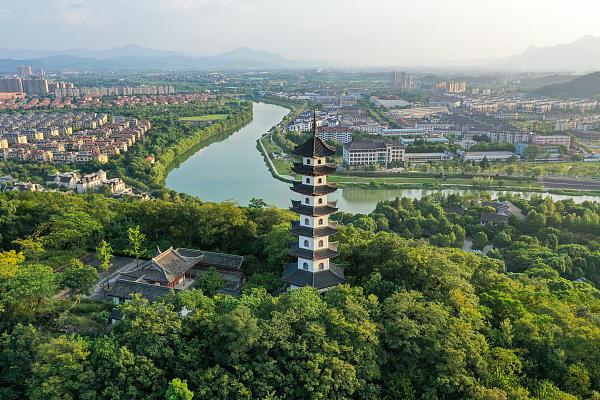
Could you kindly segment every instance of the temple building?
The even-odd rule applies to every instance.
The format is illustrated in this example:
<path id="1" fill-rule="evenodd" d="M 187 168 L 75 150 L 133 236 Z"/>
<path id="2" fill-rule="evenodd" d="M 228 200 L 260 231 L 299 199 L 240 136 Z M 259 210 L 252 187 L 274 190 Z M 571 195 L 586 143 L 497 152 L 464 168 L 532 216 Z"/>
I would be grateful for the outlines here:
<path id="1" fill-rule="evenodd" d="M 115 281 L 111 283 L 106 293 L 117 304 L 131 299 L 135 293 L 153 302 L 173 291 L 186 290 L 194 288 L 194 279 L 204 272 L 213 269 L 220 274 L 224 282 L 224 287 L 220 292 L 239 296 L 244 279 L 244 275 L 240 268 L 244 260 L 242 256 L 211 252 L 195 249 L 180 248 L 176 249 L 172 247 L 163 252 L 159 251 L 156 256 L 135 267 L 121 272 Z"/>
<path id="2" fill-rule="evenodd" d="M 330 262 L 330 258 L 339 255 L 336 242 L 330 242 L 329 237 L 337 232 L 336 223 L 329 220 L 329 216 L 338 210 L 336 202 L 328 201 L 328 195 L 333 193 L 337 190 L 335 185 L 327 182 L 327 174 L 336 171 L 335 164 L 327 163 L 326 158 L 335 154 L 335 149 L 327 144 L 317 136 L 316 116 L 313 114 L 312 135 L 308 140 L 294 149 L 293 153 L 301 157 L 303 161 L 294 163 L 293 171 L 301 175 L 301 181 L 295 183 L 290 189 L 300 195 L 300 200 L 292 200 L 291 210 L 299 214 L 300 219 L 292 224 L 292 232 L 298 236 L 298 243 L 291 246 L 290 255 L 298 259 L 295 263 L 284 265 L 283 282 L 291 289 L 307 286 L 311 286 L 320 291 L 325 291 L 345 281 L 343 267 Z"/>

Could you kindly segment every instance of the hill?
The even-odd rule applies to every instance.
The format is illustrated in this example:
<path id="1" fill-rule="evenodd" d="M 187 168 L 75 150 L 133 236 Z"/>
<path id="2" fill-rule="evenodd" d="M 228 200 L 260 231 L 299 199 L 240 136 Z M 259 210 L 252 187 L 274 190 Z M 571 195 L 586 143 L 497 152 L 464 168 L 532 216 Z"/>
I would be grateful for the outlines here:
<path id="1" fill-rule="evenodd" d="M 8 50 L 0 49 L 0 73 L 14 73 L 16 65 L 30 65 L 48 70 L 72 69 L 96 71 L 111 70 L 156 70 L 167 69 L 171 70 L 212 69 L 279 69 L 310 68 L 318 66 L 316 62 L 287 59 L 280 54 L 248 48 L 239 48 L 223 53 L 211 56 L 195 57 L 176 52 L 151 49 L 131 45 L 102 50 L 60 50 L 56 51 L 20 50 Z"/>
<path id="2" fill-rule="evenodd" d="M 531 46 L 522 54 L 511 57 L 495 62 L 495 66 L 505 69 L 510 69 L 528 71 L 557 71 L 561 70 L 566 71 L 590 71 L 600 69 L 600 37 L 589 36 L 585 36 L 570 43 L 546 47 L 541 47 Z"/>
<path id="3" fill-rule="evenodd" d="M 600 71 L 599 71 L 584 75 L 567 82 L 548 85 L 532 91 L 529 93 L 536 95 L 558 97 L 595 97 L 600 96 Z"/>

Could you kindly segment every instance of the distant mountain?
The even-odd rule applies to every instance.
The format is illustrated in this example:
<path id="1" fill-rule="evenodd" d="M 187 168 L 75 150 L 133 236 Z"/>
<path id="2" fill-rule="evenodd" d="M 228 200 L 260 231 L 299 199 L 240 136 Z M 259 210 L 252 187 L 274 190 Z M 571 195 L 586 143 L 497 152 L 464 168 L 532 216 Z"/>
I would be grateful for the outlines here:
<path id="1" fill-rule="evenodd" d="M 117 70 L 204 69 L 279 69 L 312 68 L 324 64 L 316 62 L 296 60 L 288 60 L 280 54 L 248 48 L 239 48 L 213 56 L 195 57 L 176 52 L 150 49 L 133 45 L 119 47 L 103 50 L 83 50 L 79 49 L 52 51 L 22 50 L 6 50 L 0 49 L 0 73 L 14 73 L 16 66 L 25 64 L 43 68 L 47 70 L 71 69 L 82 70 Z"/>
<path id="2" fill-rule="evenodd" d="M 585 36 L 571 43 L 547 47 L 539 47 L 531 46 L 524 53 L 494 62 L 495 66 L 503 69 L 507 69 L 527 71 L 592 71 L 600 69 L 600 37 L 589 36 Z"/>
<path id="3" fill-rule="evenodd" d="M 568 74 L 551 74 L 546 76 L 531 78 L 525 78 L 521 79 L 518 85 L 518 89 L 521 91 L 531 91 L 539 89 L 546 86 L 565 83 L 571 81 L 580 75 Z"/>
<path id="4" fill-rule="evenodd" d="M 33 59 L 44 58 L 54 56 L 70 56 L 84 58 L 90 58 L 103 59 L 115 57 L 128 56 L 158 57 L 181 56 L 185 54 L 178 52 L 152 49 L 130 44 L 127 45 L 108 49 L 97 50 L 75 49 L 51 50 L 34 50 L 30 49 L 16 50 L 0 49 L 0 59 L 4 58 L 11 59 Z"/>
<path id="5" fill-rule="evenodd" d="M 544 96 L 561 97 L 595 97 L 600 96 L 600 71 L 578 77 L 568 82 L 548 85 L 530 92 L 532 94 Z"/>

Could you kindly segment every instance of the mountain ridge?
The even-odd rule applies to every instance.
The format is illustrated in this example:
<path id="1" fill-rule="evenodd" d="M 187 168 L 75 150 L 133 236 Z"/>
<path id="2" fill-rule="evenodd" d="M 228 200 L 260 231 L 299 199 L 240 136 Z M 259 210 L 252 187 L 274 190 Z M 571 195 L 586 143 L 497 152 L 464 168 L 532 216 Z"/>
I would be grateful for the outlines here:
<path id="1" fill-rule="evenodd" d="M 13 73 L 16 66 L 25 64 L 48 70 L 69 69 L 102 70 L 114 70 L 199 69 L 288 69 L 317 67 L 326 63 L 306 60 L 291 60 L 278 53 L 243 47 L 236 48 L 216 55 L 200 56 L 193 56 L 178 52 L 152 49 L 134 45 L 127 45 L 103 50 L 83 50 L 79 49 L 47 51 L 25 50 L 12 50 L 0 49 L 0 72 L 7 73 Z M 14 58 L 18 54 L 25 55 L 39 55 L 38 57 Z"/>

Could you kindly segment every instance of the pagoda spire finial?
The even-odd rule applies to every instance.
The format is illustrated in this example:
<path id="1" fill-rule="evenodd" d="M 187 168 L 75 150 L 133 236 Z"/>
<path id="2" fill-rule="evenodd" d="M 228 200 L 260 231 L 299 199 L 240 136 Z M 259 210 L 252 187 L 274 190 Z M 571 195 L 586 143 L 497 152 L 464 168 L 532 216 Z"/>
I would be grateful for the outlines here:
<path id="1" fill-rule="evenodd" d="M 313 127 L 312 132 L 314 137 L 318 136 L 317 135 L 317 128 L 316 115 L 316 111 L 313 111 Z"/>

